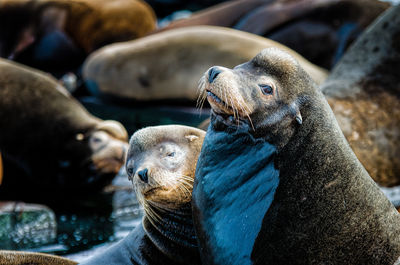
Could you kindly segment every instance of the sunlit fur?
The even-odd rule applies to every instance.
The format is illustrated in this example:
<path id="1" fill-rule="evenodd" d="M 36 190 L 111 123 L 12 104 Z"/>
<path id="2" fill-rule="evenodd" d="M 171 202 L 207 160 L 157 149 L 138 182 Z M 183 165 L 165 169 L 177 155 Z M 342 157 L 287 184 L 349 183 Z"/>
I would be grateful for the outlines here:
<path id="1" fill-rule="evenodd" d="M 163 126 L 149 127 L 138 131 L 131 137 L 126 166 L 131 181 L 132 181 L 138 200 L 143 207 L 146 214 L 151 222 L 159 222 L 162 218 L 159 211 L 178 211 L 181 206 L 191 202 L 192 191 L 197 158 L 200 152 L 205 132 L 201 130 L 185 126 L 173 125 L 168 126 Z M 148 182 L 146 183 L 139 178 L 138 172 L 144 168 L 148 168 Z M 175 156 L 171 157 L 167 156 L 170 152 L 174 152 Z"/>

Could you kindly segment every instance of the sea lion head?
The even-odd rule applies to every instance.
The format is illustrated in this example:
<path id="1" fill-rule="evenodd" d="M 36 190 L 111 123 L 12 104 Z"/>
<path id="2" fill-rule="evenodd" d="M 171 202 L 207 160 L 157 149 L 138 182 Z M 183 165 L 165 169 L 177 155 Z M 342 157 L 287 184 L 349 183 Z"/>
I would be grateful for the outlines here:
<path id="1" fill-rule="evenodd" d="M 131 138 L 127 157 L 126 168 L 129 178 L 132 182 L 138 198 L 143 205 L 146 211 L 149 210 L 148 204 L 158 208 L 175 210 L 186 204 L 190 203 L 197 160 L 205 134 L 202 130 L 185 126 L 175 125 L 168 125 L 164 126 L 148 127 L 136 132 Z"/>
<path id="2" fill-rule="evenodd" d="M 82 168 L 86 168 L 89 170 L 83 170 L 78 171 L 85 175 L 81 178 L 85 180 L 84 185 L 89 185 L 93 188 L 100 187 L 105 187 L 119 171 L 125 160 L 128 148 L 128 135 L 123 125 L 116 121 L 107 120 L 99 122 L 99 123 L 86 133 L 80 133 L 76 134 L 75 139 L 76 142 L 84 146 L 85 151 L 81 148 L 75 148 L 71 145 L 72 149 L 79 150 L 84 154 L 86 158 L 82 159 L 80 163 Z"/>
<path id="3" fill-rule="evenodd" d="M 249 130 L 255 137 L 267 135 L 270 141 L 283 144 L 290 138 L 296 127 L 302 124 L 303 120 L 301 112 L 301 106 L 306 100 L 309 91 L 315 90 L 316 85 L 292 56 L 276 48 L 268 48 L 263 50 L 250 61 L 230 69 L 223 67 L 215 66 L 206 71 L 199 83 L 200 93 L 200 105 L 206 98 L 212 107 L 212 125 L 214 129 L 244 126 L 248 126 Z"/>

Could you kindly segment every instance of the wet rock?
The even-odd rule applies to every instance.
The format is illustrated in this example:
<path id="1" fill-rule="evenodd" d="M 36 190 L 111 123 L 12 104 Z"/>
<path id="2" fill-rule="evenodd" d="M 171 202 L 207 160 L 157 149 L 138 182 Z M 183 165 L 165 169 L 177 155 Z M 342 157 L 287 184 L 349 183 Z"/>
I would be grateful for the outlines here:
<path id="1" fill-rule="evenodd" d="M 55 215 L 51 209 L 43 205 L 33 204 L 28 204 L 20 202 L 0 202 L 0 249 L 9 249 L 22 248 L 25 246 L 26 248 L 51 243 L 56 239 L 57 226 Z"/>

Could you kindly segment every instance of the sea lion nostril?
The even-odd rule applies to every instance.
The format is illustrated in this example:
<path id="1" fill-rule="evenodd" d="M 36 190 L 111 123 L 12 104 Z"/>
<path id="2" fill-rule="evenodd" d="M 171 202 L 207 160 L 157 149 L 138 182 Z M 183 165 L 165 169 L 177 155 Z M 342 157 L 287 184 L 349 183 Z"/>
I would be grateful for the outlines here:
<path id="1" fill-rule="evenodd" d="M 220 70 L 216 67 L 212 67 L 209 71 L 209 75 L 208 79 L 209 83 L 212 83 L 221 72 L 221 70 Z"/>
<path id="2" fill-rule="evenodd" d="M 138 175 L 141 180 L 146 183 L 148 183 L 148 169 L 146 168 L 138 172 Z"/>

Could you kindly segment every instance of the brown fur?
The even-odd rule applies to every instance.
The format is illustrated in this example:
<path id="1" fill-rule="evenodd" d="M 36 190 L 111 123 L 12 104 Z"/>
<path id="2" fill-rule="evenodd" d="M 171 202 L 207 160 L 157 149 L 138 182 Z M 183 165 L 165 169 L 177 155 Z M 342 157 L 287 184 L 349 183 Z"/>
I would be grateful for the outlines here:
<path id="1" fill-rule="evenodd" d="M 21 9 L 28 13 L 32 18 L 25 27 L 21 28 L 21 32 L 29 28 L 33 29 L 30 34 L 35 37 L 57 30 L 66 32 L 80 48 L 89 53 L 100 47 L 110 43 L 130 40 L 141 37 L 156 28 L 156 18 L 154 13 L 150 6 L 145 2 L 140 0 L 116 0 L 112 1 L 102 0 L 22 0 L 18 1 L 8 0 L 2 0 L 0 3 L 0 8 L 6 8 L 11 5 Z"/>
<path id="2" fill-rule="evenodd" d="M 128 154 L 127 161 L 130 168 L 134 164 L 129 164 L 129 160 L 135 163 L 136 173 L 144 168 L 148 168 L 149 182 L 150 186 L 155 187 L 159 186 L 160 188 L 148 194 L 145 192 L 147 188 L 142 185 L 137 175 L 131 176 L 138 198 L 144 198 L 140 201 L 146 206 L 148 201 L 155 203 L 161 207 L 167 207 L 178 208 L 190 202 L 197 159 L 200 152 L 203 140 L 205 135 L 205 131 L 185 126 L 177 125 L 164 126 L 148 127 L 135 132 L 130 141 L 130 148 Z M 173 169 L 166 169 L 156 162 L 160 159 L 159 149 L 162 143 L 171 143 L 179 145 L 184 153 L 183 160 Z M 184 182 L 179 182 L 180 177 L 184 175 Z M 183 185 L 186 188 L 179 188 Z"/>
<path id="3" fill-rule="evenodd" d="M 400 185 L 400 110 L 399 106 L 400 84 L 400 19 L 398 15 L 400 11 L 400 6 L 392 8 L 373 24 L 369 28 L 357 41 L 338 64 L 328 79 L 321 88 L 333 110 L 343 132 L 357 156 L 375 181 L 384 186 Z"/>
<path id="4" fill-rule="evenodd" d="M 18 251 L 10 251 L 0 250 L 0 264 L 5 265 L 73 265 L 78 264 L 77 262 L 58 256 L 41 253 L 28 252 Z"/>

